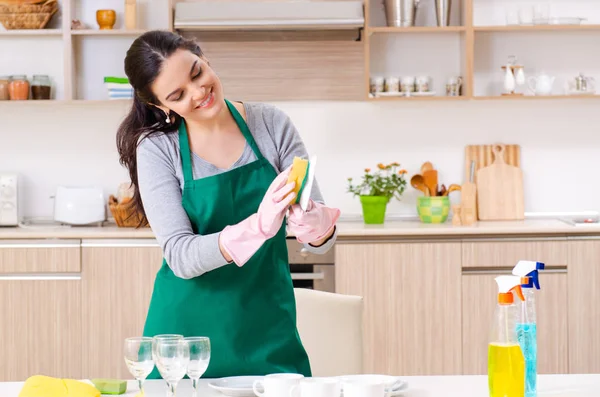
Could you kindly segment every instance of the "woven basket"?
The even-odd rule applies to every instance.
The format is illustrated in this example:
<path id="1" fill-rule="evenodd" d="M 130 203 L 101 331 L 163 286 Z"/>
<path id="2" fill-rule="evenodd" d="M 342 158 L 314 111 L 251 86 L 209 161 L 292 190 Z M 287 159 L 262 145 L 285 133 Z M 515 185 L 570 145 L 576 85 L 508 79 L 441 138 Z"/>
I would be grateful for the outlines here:
<path id="1" fill-rule="evenodd" d="M 0 4 L 0 22 L 5 28 L 10 30 L 17 29 L 44 29 L 52 17 L 58 10 L 58 4 L 57 0 L 48 0 L 39 4 Z"/>
<path id="2" fill-rule="evenodd" d="M 131 202 L 123 203 L 119 203 L 116 197 L 112 195 L 110 195 L 108 203 L 109 208 L 116 223 L 118 227 L 137 227 L 142 219 L 141 215 L 139 214 L 131 204 Z M 141 225 L 143 227 L 149 227 L 147 221 L 143 221 Z"/>

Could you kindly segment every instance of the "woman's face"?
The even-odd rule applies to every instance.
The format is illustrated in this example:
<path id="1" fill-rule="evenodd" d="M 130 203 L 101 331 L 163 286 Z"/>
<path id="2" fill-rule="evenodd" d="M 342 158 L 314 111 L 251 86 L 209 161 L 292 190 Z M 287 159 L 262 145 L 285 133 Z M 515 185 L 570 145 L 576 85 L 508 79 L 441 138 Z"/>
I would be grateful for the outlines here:
<path id="1" fill-rule="evenodd" d="M 154 94 L 159 101 L 158 107 L 167 113 L 170 109 L 185 119 L 200 121 L 213 119 L 218 115 L 224 105 L 223 89 L 219 78 L 206 61 L 187 50 L 179 49 L 164 61 L 162 69 L 151 87 Z"/>

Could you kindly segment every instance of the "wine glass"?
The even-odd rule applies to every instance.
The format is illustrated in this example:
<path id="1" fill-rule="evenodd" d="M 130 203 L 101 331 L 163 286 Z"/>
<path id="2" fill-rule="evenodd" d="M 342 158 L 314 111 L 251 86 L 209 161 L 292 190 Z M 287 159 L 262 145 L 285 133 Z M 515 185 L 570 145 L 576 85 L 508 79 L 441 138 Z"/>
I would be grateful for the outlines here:
<path id="1" fill-rule="evenodd" d="M 155 363 L 162 377 L 167 383 L 168 386 L 167 397 L 174 397 L 178 382 L 185 376 L 190 359 L 190 353 L 188 343 L 182 339 L 160 339 L 154 341 Z"/>
<path id="2" fill-rule="evenodd" d="M 154 368 L 153 353 L 152 349 L 153 341 L 151 337 L 131 337 L 125 339 L 124 346 L 124 357 L 128 370 L 138 382 L 140 393 L 142 395 L 144 394 L 143 387 L 143 383 L 148 375 L 151 373 Z"/>
<path id="3" fill-rule="evenodd" d="M 210 339 L 207 337 L 187 337 L 183 339 L 188 343 L 190 359 L 187 369 L 187 375 L 192 380 L 193 392 L 193 397 L 197 397 L 198 379 L 204 374 L 208 367 L 210 361 L 211 351 Z"/>
<path id="4" fill-rule="evenodd" d="M 165 340 L 174 340 L 183 339 L 183 335 L 179 334 L 160 334 L 158 335 L 153 336 L 153 341 L 152 354 L 155 364 L 157 359 L 156 356 L 156 344 L 158 341 Z M 170 391 L 170 385 L 169 383 L 166 379 L 167 387 Z"/>

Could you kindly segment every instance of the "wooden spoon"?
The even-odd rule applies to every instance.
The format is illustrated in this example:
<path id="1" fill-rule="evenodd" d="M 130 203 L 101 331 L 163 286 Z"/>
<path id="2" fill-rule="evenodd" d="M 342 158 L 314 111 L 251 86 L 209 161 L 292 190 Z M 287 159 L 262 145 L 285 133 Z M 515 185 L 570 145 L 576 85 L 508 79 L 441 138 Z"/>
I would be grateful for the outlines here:
<path id="1" fill-rule="evenodd" d="M 438 196 L 445 196 L 447 192 L 447 190 L 445 184 L 442 184 L 440 190 L 438 192 Z"/>
<path id="2" fill-rule="evenodd" d="M 443 195 L 445 196 L 454 191 L 459 191 L 461 190 L 461 186 L 456 184 L 451 184 L 448 189 L 447 192 Z"/>
<path id="3" fill-rule="evenodd" d="M 423 175 L 424 180 L 425 184 L 429 189 L 430 193 L 431 191 L 433 195 L 436 195 L 437 191 L 438 178 L 438 174 L 437 170 L 427 170 Z"/>
<path id="4" fill-rule="evenodd" d="M 417 174 L 412 177 L 410 181 L 411 185 L 412 186 L 416 189 L 422 191 L 425 195 L 426 196 L 430 196 L 430 192 L 428 188 L 425 183 L 423 176 L 419 174 Z"/>
<path id="5" fill-rule="evenodd" d="M 428 161 L 424 163 L 423 164 L 421 167 L 421 174 L 423 174 L 427 171 L 434 170 L 434 168 L 431 162 Z"/>

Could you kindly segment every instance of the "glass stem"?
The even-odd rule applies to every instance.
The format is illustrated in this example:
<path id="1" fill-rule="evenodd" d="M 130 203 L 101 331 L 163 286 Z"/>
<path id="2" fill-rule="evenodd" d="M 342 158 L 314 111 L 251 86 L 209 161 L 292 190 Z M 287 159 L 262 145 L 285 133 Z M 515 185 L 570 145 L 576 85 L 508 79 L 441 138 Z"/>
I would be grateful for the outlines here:
<path id="1" fill-rule="evenodd" d="M 193 380 L 192 378 L 193 393 L 192 397 L 197 397 L 198 379 L 194 378 Z"/>
<path id="2" fill-rule="evenodd" d="M 174 397 L 174 390 L 170 382 L 166 381 L 167 389 L 167 397 Z"/>
<path id="3" fill-rule="evenodd" d="M 170 384 L 171 392 L 171 396 L 174 397 L 175 397 L 176 393 L 177 382 L 174 382 Z"/>
<path id="4" fill-rule="evenodd" d="M 143 384 L 143 379 L 137 379 L 138 383 L 139 391 L 140 391 L 140 395 L 142 396 L 144 395 Z"/>

